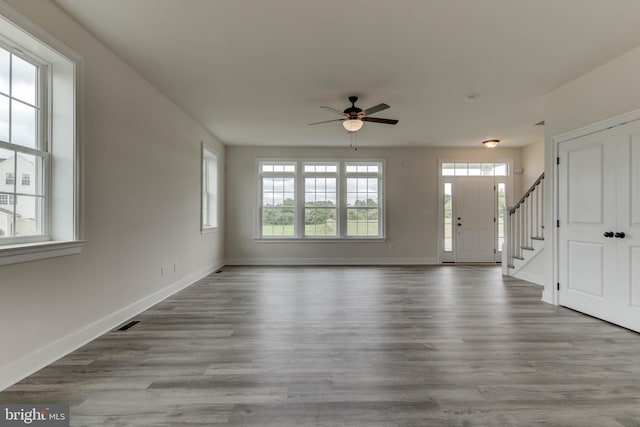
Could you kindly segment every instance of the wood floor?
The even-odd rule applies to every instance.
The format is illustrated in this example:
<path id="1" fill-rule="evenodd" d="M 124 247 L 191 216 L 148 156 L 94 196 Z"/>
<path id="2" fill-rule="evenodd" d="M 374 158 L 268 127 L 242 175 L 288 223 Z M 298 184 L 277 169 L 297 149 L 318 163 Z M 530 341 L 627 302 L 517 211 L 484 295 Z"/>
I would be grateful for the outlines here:
<path id="1" fill-rule="evenodd" d="M 141 322 L 127 330 L 111 332 L 1 393 L 0 402 L 70 403 L 72 426 L 195 426 L 199 425 L 320 426 L 640 426 L 640 335 L 563 308 L 540 303 L 541 287 L 501 275 L 500 269 L 492 266 L 433 266 L 429 267 L 231 267 L 210 276 L 133 319 Z"/>

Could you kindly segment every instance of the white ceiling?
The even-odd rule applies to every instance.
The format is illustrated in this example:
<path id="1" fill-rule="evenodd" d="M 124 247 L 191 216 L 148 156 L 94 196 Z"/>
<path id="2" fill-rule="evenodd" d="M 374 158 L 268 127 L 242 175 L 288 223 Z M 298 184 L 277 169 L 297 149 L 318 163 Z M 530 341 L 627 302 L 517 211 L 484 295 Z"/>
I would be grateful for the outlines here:
<path id="1" fill-rule="evenodd" d="M 375 116 L 400 120 L 397 126 L 367 123 L 359 133 L 359 146 L 478 146 L 483 139 L 499 138 L 505 147 L 523 146 L 543 139 L 543 127 L 533 125 L 544 119 L 543 95 L 640 44 L 640 0 L 198 0 L 54 0 L 185 111 L 225 143 L 230 145 L 347 146 L 350 138 L 339 122 L 308 126 L 312 122 L 337 118 L 332 112 L 318 108 L 324 104 L 341 110 L 348 107 L 348 95 L 360 95 L 359 107 L 366 108 L 385 101 L 392 107 Z M 476 95 L 475 103 L 464 102 L 466 95 Z"/>

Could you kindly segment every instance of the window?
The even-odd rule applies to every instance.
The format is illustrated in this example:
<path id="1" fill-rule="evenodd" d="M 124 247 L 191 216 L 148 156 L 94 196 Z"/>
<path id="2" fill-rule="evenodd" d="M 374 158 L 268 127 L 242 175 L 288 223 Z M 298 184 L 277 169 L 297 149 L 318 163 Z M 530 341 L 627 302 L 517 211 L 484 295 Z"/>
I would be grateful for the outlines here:
<path id="1" fill-rule="evenodd" d="M 202 219 L 201 228 L 203 231 L 218 228 L 218 158 L 214 151 L 209 148 L 203 143 L 202 146 L 202 198 L 201 202 L 202 208 Z"/>
<path id="2" fill-rule="evenodd" d="M 366 162 L 362 161 L 265 161 L 259 161 L 260 206 L 259 211 L 259 238 L 312 238 L 316 239 L 337 238 L 384 238 L 383 205 L 382 201 L 383 173 L 383 161 Z"/>
<path id="3" fill-rule="evenodd" d="M 291 237 L 296 236 L 296 230 L 294 218 L 296 211 L 295 203 L 296 199 L 295 193 L 296 173 L 297 167 L 296 163 L 286 162 L 263 162 L 260 166 L 261 186 L 262 200 L 260 212 L 261 224 L 261 236 L 272 236 Z"/>
<path id="4" fill-rule="evenodd" d="M 508 176 L 508 167 L 507 163 L 442 163 L 442 176 Z"/>
<path id="5" fill-rule="evenodd" d="M 25 54 L 20 55 L 10 51 L 8 46 L 0 46 L 0 168 L 5 171 L 5 186 L 0 190 L 9 193 L 5 199 L 10 199 L 13 206 L 12 212 L 3 214 L 5 220 L 0 220 L 0 238 L 16 240 L 26 236 L 45 236 L 45 227 L 46 205 L 42 186 L 25 191 L 16 185 L 16 176 L 27 176 L 28 181 L 31 174 L 45 177 L 48 153 L 45 146 L 43 126 L 44 116 L 43 105 L 45 81 L 45 67 L 40 61 Z"/>
<path id="6" fill-rule="evenodd" d="M 347 163 L 346 168 L 347 227 L 347 236 L 381 236 L 380 207 L 380 201 L 379 199 L 382 174 L 382 167 L 381 163 Z"/>
<path id="7" fill-rule="evenodd" d="M 505 218 L 507 209 L 506 202 L 506 183 L 497 183 L 497 210 L 498 214 L 497 231 L 497 250 L 502 253 L 502 248 L 504 243 L 505 237 Z"/>
<path id="8" fill-rule="evenodd" d="M 444 199 L 443 203 L 444 209 L 443 215 L 444 221 L 444 252 L 453 252 L 453 204 L 452 183 L 444 183 Z"/>
<path id="9" fill-rule="evenodd" d="M 82 81 L 82 59 L 60 42 L 0 1 L 0 73 L 0 178 L 0 196 L 9 203 L 0 207 L 0 265 L 16 262 L 78 253 L 81 249 L 82 219 L 80 211 L 81 166 L 79 161 L 80 109 L 82 102 L 82 88 L 76 83 Z"/>
<path id="10" fill-rule="evenodd" d="M 15 203 L 15 196 L 12 194 L 0 194 L 0 205 L 14 205 Z"/>
<path id="11" fill-rule="evenodd" d="M 317 163 L 304 163 L 304 170 L 305 194 L 305 211 L 304 215 L 305 231 L 305 236 L 337 236 L 337 203 L 338 163 L 323 164 Z"/>

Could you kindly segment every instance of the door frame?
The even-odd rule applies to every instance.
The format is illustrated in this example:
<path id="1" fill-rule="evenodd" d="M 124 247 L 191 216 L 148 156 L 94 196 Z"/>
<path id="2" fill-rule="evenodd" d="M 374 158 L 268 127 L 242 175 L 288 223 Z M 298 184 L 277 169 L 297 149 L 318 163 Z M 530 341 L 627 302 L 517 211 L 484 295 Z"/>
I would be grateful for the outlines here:
<path id="1" fill-rule="evenodd" d="M 493 177 L 494 185 L 499 181 L 506 183 L 506 206 L 508 211 L 509 203 L 513 200 L 514 162 L 512 158 L 502 158 L 478 160 L 459 159 L 439 158 L 437 167 L 438 179 L 438 189 L 437 194 L 438 200 L 437 204 L 438 232 L 438 264 L 452 262 L 456 262 L 455 239 L 454 242 L 453 261 L 445 260 L 444 251 L 444 183 L 453 179 L 460 178 L 472 178 L 474 177 L 464 176 L 459 177 L 453 176 L 442 176 L 442 165 L 445 163 L 507 163 L 507 176 L 502 177 Z M 496 252 L 496 263 L 500 262 L 502 252 Z M 482 178 L 490 178 L 488 177 L 479 177 Z"/>
<path id="2" fill-rule="evenodd" d="M 558 164 L 560 144 L 575 139 L 591 134 L 640 120 L 640 108 L 620 115 L 608 118 L 568 132 L 560 134 L 551 138 L 552 153 L 551 158 L 547 158 L 547 165 L 553 165 L 546 168 L 548 172 L 552 172 L 552 177 L 549 181 L 550 188 L 545 188 L 545 193 L 551 196 L 545 202 L 549 207 L 545 220 L 545 224 L 556 224 L 551 234 L 551 244 L 545 247 L 552 252 L 550 256 L 552 265 L 551 274 L 547 280 L 542 300 L 555 305 L 559 305 L 559 297 L 562 287 L 560 280 L 560 264 L 559 260 L 560 250 L 559 228 L 557 224 L 559 220 L 559 213 L 561 192 L 559 186 L 559 169 L 562 165 Z"/>

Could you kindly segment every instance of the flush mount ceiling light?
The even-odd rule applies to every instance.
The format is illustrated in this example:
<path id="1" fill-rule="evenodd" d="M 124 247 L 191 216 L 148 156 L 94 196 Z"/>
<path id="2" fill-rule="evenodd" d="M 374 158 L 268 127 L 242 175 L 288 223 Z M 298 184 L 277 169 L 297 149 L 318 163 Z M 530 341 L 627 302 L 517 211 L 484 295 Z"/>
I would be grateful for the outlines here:
<path id="1" fill-rule="evenodd" d="M 500 142 L 500 140 L 496 139 L 492 139 L 490 140 L 481 141 L 483 145 L 488 148 L 495 148 Z"/>
<path id="2" fill-rule="evenodd" d="M 350 132 L 355 132 L 361 129 L 363 125 L 363 121 L 359 119 L 347 119 L 349 120 L 344 120 L 342 124 L 345 129 Z"/>

